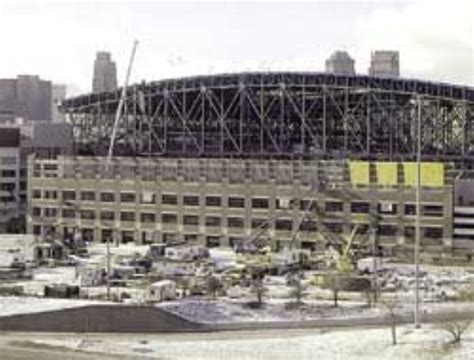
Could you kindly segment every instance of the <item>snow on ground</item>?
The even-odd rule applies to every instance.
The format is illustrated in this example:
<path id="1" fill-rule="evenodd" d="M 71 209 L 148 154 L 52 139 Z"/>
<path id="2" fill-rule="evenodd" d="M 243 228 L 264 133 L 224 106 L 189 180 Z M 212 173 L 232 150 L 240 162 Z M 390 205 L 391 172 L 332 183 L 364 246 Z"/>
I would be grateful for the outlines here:
<path id="1" fill-rule="evenodd" d="M 425 324 L 420 330 L 408 325 L 397 328 L 399 344 L 393 347 L 389 328 L 339 330 L 327 332 L 319 330 L 304 330 L 297 331 L 283 330 L 228 332 L 223 333 L 155 335 L 130 334 L 126 337 L 88 336 L 81 338 L 76 335 L 70 338 L 47 338 L 33 341 L 37 343 L 65 347 L 81 350 L 115 354 L 130 355 L 136 358 L 141 355 L 146 357 L 173 360 L 191 359 L 196 360 L 287 360 L 291 359 L 306 360 L 320 359 L 331 360 L 379 359 L 390 360 L 408 360 L 412 359 L 429 360 L 461 360 L 474 358 L 474 338 L 472 328 L 465 334 L 461 343 L 457 345 L 449 345 L 450 335 L 439 328 Z"/>
<path id="2" fill-rule="evenodd" d="M 304 306 L 299 309 L 289 310 L 285 308 L 289 300 L 276 299 L 266 300 L 261 309 L 252 309 L 246 306 L 247 301 L 255 299 L 241 299 L 237 300 L 225 299 L 214 300 L 194 298 L 190 298 L 177 301 L 167 302 L 158 304 L 155 306 L 186 319 L 197 322 L 204 323 L 228 323 L 251 322 L 292 321 L 311 320 L 325 318 L 372 317 L 381 315 L 381 310 L 377 308 L 368 308 L 359 303 L 342 303 L 338 308 L 334 308 L 332 302 L 321 301 L 315 302 L 310 302 L 306 301 Z"/>
<path id="3" fill-rule="evenodd" d="M 368 308 L 364 302 L 344 301 L 339 301 L 339 306 L 335 308 L 332 301 L 310 300 L 305 300 L 304 305 L 296 309 L 288 309 L 288 304 L 293 299 L 266 299 L 261 309 L 252 309 L 245 305 L 250 301 L 254 301 L 254 298 L 235 299 L 223 298 L 216 300 L 211 300 L 207 298 L 185 298 L 181 300 L 161 303 L 155 306 L 191 321 L 202 323 L 231 323 L 254 322 L 287 321 L 298 321 L 324 319 L 338 319 L 378 317 L 385 315 L 384 310 L 376 307 Z M 465 312 L 473 312 L 473 303 L 452 302 L 450 303 L 421 303 L 420 310 L 424 313 Z M 410 314 L 413 310 L 413 304 L 408 302 L 397 304 L 397 314 Z"/>
<path id="4" fill-rule="evenodd" d="M 48 298 L 22 297 L 7 296 L 5 297 L 0 297 L 0 316 L 6 316 L 19 314 L 34 313 L 79 307 L 96 304 L 100 304 L 102 302 L 97 302 L 85 300 L 56 299 Z"/>

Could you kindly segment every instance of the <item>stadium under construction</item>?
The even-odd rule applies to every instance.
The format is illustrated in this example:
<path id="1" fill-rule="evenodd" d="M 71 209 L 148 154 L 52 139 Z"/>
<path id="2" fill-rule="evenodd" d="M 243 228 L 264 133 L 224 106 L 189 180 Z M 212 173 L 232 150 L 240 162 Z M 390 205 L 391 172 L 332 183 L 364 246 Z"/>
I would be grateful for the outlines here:
<path id="1" fill-rule="evenodd" d="M 193 77 L 137 84 L 127 89 L 114 147 L 114 157 L 110 163 L 105 162 L 121 91 L 83 95 L 66 100 L 61 106 L 67 121 L 73 125 L 75 156 L 52 159 L 29 158 L 29 212 L 28 231 L 37 235 L 65 238 L 78 236 L 91 241 L 203 243 L 209 246 L 235 245 L 258 237 L 277 250 L 292 244 L 317 251 L 355 230 L 359 244 L 376 242 L 386 252 L 410 250 L 414 242 L 416 214 L 420 210 L 423 251 L 440 254 L 472 254 L 474 250 L 474 182 L 469 175 L 474 163 L 474 88 L 408 79 L 379 78 L 368 76 L 346 76 L 321 73 L 243 73 Z M 421 155 L 421 201 L 419 209 L 414 198 L 418 182 L 416 157 L 419 148 Z"/>

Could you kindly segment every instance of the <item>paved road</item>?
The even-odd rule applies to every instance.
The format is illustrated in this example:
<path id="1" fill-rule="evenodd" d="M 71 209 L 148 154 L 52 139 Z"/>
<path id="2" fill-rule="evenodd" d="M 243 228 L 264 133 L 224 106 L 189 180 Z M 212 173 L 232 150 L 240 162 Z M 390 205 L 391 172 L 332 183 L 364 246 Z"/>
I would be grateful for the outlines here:
<path id="1" fill-rule="evenodd" d="M 144 357 L 125 356 L 101 354 L 82 352 L 66 349 L 43 346 L 37 346 L 27 343 L 28 340 L 34 340 L 35 336 L 30 334 L 14 334 L 12 335 L 0 335 L 0 358 L 3 360 L 65 360 L 112 360 L 139 359 L 137 358 L 144 359 Z M 42 337 L 41 335 L 37 337 Z"/>

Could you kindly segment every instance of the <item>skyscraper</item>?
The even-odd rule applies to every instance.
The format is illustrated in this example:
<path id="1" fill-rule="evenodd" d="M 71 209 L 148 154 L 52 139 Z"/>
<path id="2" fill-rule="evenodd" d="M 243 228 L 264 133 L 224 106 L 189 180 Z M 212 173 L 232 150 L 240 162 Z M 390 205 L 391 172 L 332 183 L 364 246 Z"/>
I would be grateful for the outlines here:
<path id="1" fill-rule="evenodd" d="M 19 117 L 25 121 L 51 121 L 52 83 L 41 79 L 36 75 L 20 75 L 15 79 L 0 79 L 0 123 L 14 122 Z"/>
<path id="2" fill-rule="evenodd" d="M 93 78 L 92 91 L 95 93 L 101 92 L 112 91 L 117 88 L 117 78 L 116 65 L 114 61 L 112 61 L 111 54 L 108 52 L 97 52 L 95 61 L 94 62 L 94 74 Z"/>
<path id="3" fill-rule="evenodd" d="M 325 66 L 326 64 L 326 72 L 335 74 L 340 75 L 355 75 L 354 64 L 355 62 L 349 55 L 346 51 L 335 51 L 326 61 Z"/>
<path id="4" fill-rule="evenodd" d="M 371 64 L 369 68 L 369 75 L 373 76 L 384 77 L 394 77 L 398 78 L 400 74 L 399 63 L 399 51 L 376 50 L 371 53 Z"/>

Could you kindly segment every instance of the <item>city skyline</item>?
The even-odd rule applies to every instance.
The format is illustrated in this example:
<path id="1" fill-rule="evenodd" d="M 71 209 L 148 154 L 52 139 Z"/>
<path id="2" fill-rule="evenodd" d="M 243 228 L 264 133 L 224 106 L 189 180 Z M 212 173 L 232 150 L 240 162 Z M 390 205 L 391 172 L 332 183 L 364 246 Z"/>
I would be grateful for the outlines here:
<path id="1" fill-rule="evenodd" d="M 460 0 L 447 5 L 440 2 L 429 2 L 429 16 L 422 16 L 428 3 L 424 1 L 389 1 L 283 2 L 229 2 L 221 3 L 199 2 L 145 2 L 136 4 L 107 2 L 91 3 L 77 2 L 32 4 L 25 2 L 1 4 L 0 9 L 0 29 L 5 33 L 17 24 L 27 24 L 11 38 L 7 38 L 4 45 L 10 55 L 0 60 L 0 78 L 11 78 L 23 73 L 36 74 L 52 81 L 66 84 L 70 95 L 91 91 L 94 55 L 98 51 L 110 51 L 117 63 L 118 81 L 122 83 L 133 40 L 138 39 L 140 43 L 131 79 L 131 83 L 194 75 L 263 70 L 324 71 L 324 62 L 334 50 L 345 50 L 355 59 L 356 73 L 366 75 L 372 50 L 396 50 L 400 52 L 400 69 L 402 77 L 469 85 L 473 84 L 472 3 Z"/>

